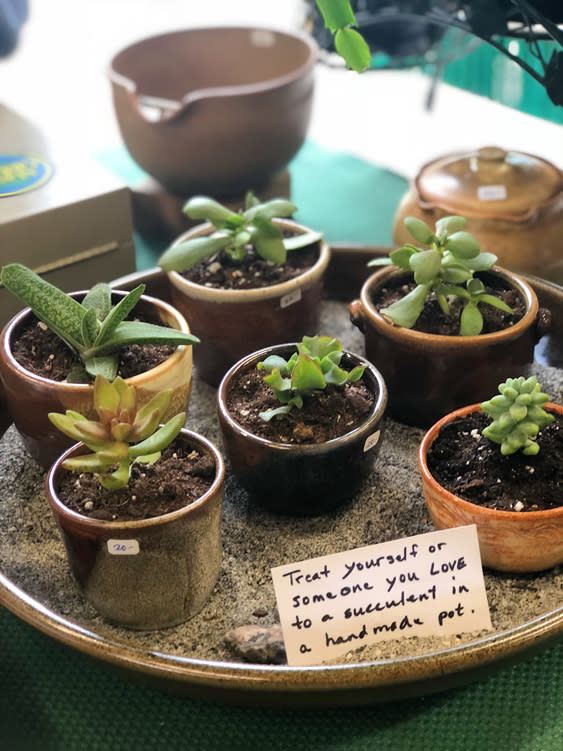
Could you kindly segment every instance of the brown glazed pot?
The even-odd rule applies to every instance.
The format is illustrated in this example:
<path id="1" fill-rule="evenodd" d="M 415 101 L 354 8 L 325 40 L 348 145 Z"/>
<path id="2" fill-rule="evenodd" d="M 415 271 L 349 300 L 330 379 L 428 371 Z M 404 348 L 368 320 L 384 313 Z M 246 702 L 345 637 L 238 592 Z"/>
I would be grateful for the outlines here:
<path id="1" fill-rule="evenodd" d="M 428 469 L 427 458 L 429 449 L 443 427 L 458 417 L 463 417 L 480 410 L 480 404 L 472 404 L 446 415 L 428 430 L 420 444 L 418 459 L 425 499 L 432 520 L 437 529 L 443 529 L 476 524 L 483 566 L 503 571 L 520 572 L 540 571 L 563 563 L 563 507 L 548 510 L 524 512 L 491 510 L 464 500 L 444 488 L 437 482 Z M 545 407 L 548 411 L 554 411 L 563 414 L 563 406 L 548 403 Z"/>
<path id="2" fill-rule="evenodd" d="M 285 167 L 303 143 L 311 116 L 315 64 L 319 47 L 310 36 L 302 32 L 239 27 L 216 27 L 183 30 L 147 38 L 124 49 L 113 58 L 109 72 L 117 121 L 126 147 L 135 161 L 170 192 L 186 196 L 200 192 L 219 197 L 243 196 L 249 188 L 257 191 Z"/>
<path id="3" fill-rule="evenodd" d="M 490 146 L 471 151 L 448 154 L 423 165 L 400 202 L 394 218 L 393 241 L 398 246 L 413 241 L 404 225 L 404 218 L 410 216 L 418 217 L 432 227 L 442 217 L 455 214 L 465 217 L 467 221 L 465 229 L 476 237 L 484 248 L 490 249 L 497 255 L 502 266 L 515 271 L 539 276 L 563 284 L 563 258 L 561 252 L 561 236 L 563 232 L 563 173 L 557 166 L 537 156 Z"/>
<path id="4" fill-rule="evenodd" d="M 395 419 L 406 424 L 426 428 L 445 414 L 470 402 L 482 401 L 496 391 L 498 384 L 533 360 L 534 347 L 541 334 L 538 318 L 538 303 L 536 294 L 524 280 L 499 267 L 478 276 L 483 279 L 489 274 L 493 273 L 518 290 L 525 299 L 527 310 L 522 319 L 508 329 L 492 333 L 465 337 L 428 334 L 392 325 L 376 310 L 372 302 L 373 295 L 392 278 L 409 277 L 410 272 L 397 271 L 396 267 L 385 267 L 368 278 L 361 289 L 360 298 L 350 304 L 351 321 L 365 334 L 366 357 L 381 371 L 389 390 L 389 402 L 388 413 Z"/>
<path id="5" fill-rule="evenodd" d="M 243 356 L 267 346 L 301 339 L 305 335 L 315 335 L 318 331 L 321 301 L 323 296 L 323 277 L 330 260 L 330 252 L 327 244 L 321 240 L 319 244 L 319 257 L 314 265 L 295 278 L 283 283 L 262 288 L 246 290 L 213 289 L 188 281 L 179 272 L 169 272 L 172 302 L 189 321 L 193 332 L 201 340 L 194 351 L 194 361 L 198 377 L 214 386 L 218 385 L 225 372 Z M 174 247 L 192 237 L 208 234 L 213 226 L 206 223 L 186 232 L 174 242 Z M 305 232 L 307 228 L 287 220 L 274 219 L 279 227 Z"/>
<path id="6" fill-rule="evenodd" d="M 11 344 L 18 337 L 31 313 L 28 307 L 8 321 L 0 335 L 0 380 L 11 417 L 32 456 L 47 469 L 60 454 L 72 444 L 72 440 L 56 429 L 47 417 L 49 412 L 65 412 L 68 408 L 93 418 L 93 385 L 87 384 L 61 383 L 38 376 L 23 368 L 13 356 Z M 146 372 L 126 380 L 128 384 L 135 386 L 141 406 L 147 403 L 158 391 L 173 388 L 173 397 L 168 411 L 164 416 L 164 421 L 187 408 L 191 392 L 192 346 L 180 346 L 166 361 Z M 141 314 L 145 310 L 156 310 L 162 323 L 190 334 L 188 324 L 181 314 L 170 305 L 160 300 L 143 295 L 134 309 Z M 72 293 L 73 297 L 81 298 L 87 293 L 83 291 Z M 123 297 L 125 292 L 112 290 L 112 296 Z"/>
<path id="7" fill-rule="evenodd" d="M 202 436 L 184 429 L 179 434 L 190 446 L 212 457 L 216 468 L 214 480 L 208 491 L 195 502 L 174 512 L 149 519 L 119 522 L 91 519 L 69 509 L 58 499 L 57 491 L 62 477 L 67 471 L 61 465 L 67 457 L 88 451 L 83 444 L 76 444 L 61 456 L 51 468 L 46 479 L 47 498 L 59 526 L 66 549 L 71 570 L 85 598 L 102 615 L 109 620 L 132 629 L 157 629 L 179 624 L 199 612 L 212 592 L 220 572 L 222 551 L 220 533 L 224 477 L 224 461 L 214 445 Z M 132 553 L 128 554 L 118 553 L 123 546 Z"/>
<path id="8" fill-rule="evenodd" d="M 284 514 L 299 515 L 321 514 L 335 508 L 351 498 L 361 482 L 372 469 L 379 450 L 382 428 L 381 424 L 387 401 L 387 389 L 381 374 L 372 364 L 352 353 L 344 352 L 341 366 L 350 369 L 358 365 L 366 366 L 363 378 L 367 386 L 375 394 L 375 402 L 371 412 L 362 425 L 340 437 L 323 443 L 310 445 L 278 443 L 257 436 L 247 431 L 233 419 L 226 404 L 234 373 L 255 368 L 258 362 L 273 354 L 288 358 L 296 351 L 296 344 L 285 344 L 280 346 L 268 347 L 243 358 L 230 369 L 222 380 L 217 393 L 219 419 L 225 452 L 235 476 L 257 504 L 268 510 Z"/>

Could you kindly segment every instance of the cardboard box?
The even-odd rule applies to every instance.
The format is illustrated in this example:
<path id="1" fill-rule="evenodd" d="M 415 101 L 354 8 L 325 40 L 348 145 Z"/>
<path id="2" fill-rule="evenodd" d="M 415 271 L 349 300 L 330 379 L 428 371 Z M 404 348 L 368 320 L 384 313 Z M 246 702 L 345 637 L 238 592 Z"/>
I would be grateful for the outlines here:
<path id="1" fill-rule="evenodd" d="M 122 181 L 83 154 L 56 153 L 51 150 L 45 136 L 35 126 L 7 107 L 0 105 L 0 265 L 16 262 L 26 265 L 65 291 L 88 289 L 97 282 L 106 282 L 135 270 L 135 260 L 130 191 Z M 0 286 L 0 327 L 24 306 L 5 289 Z"/>

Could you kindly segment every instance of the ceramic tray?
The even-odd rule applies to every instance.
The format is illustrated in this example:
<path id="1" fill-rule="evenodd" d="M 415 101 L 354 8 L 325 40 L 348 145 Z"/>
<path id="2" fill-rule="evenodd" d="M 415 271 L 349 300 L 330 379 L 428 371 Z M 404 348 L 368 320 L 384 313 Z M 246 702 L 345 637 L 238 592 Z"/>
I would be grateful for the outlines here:
<path id="1" fill-rule="evenodd" d="M 434 649 L 423 654 L 369 662 L 298 668 L 283 666 L 268 666 L 193 658 L 167 652 L 157 638 L 136 637 L 127 631 L 127 637 L 120 638 L 119 629 L 113 629 L 110 636 L 95 627 L 90 628 L 75 618 L 71 610 L 64 613 L 49 606 L 26 585 L 25 577 L 17 582 L 0 572 L 0 603 L 37 629 L 67 645 L 129 675 L 190 695 L 222 701 L 260 705 L 295 706 L 324 706 L 381 702 L 439 691 L 480 678 L 546 647 L 563 636 L 563 603 L 556 602 L 554 607 L 526 621 L 517 619 L 503 630 L 455 647 Z M 534 279 L 532 283 L 539 295 L 541 303 L 551 308 L 556 324 L 551 335 L 540 342 L 536 351 L 536 359 L 547 365 L 562 366 L 563 326 L 563 288 Z M 141 278 L 148 283 L 147 292 L 167 298 L 167 281 L 157 269 L 118 281 L 121 288 L 133 286 Z M 359 280 L 351 278 L 352 294 L 339 292 L 349 298 L 359 290 Z M 336 262 L 346 264 L 348 257 L 345 252 L 336 255 Z M 329 290 L 334 297 L 339 296 L 338 289 L 330 290 L 333 283 L 329 278 Z"/>

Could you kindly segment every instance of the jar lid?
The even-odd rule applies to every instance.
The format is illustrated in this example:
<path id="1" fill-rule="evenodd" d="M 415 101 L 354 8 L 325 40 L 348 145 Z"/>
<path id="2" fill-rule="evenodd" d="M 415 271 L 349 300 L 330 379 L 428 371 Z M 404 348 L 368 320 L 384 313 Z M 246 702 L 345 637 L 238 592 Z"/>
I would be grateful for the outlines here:
<path id="1" fill-rule="evenodd" d="M 558 196 L 563 190 L 563 174 L 556 166 L 540 157 L 492 146 L 487 146 L 474 151 L 446 155 L 424 165 L 414 180 L 414 187 L 422 208 L 439 207 L 449 212 L 469 218 L 483 218 L 515 220 L 529 219 L 538 209 Z"/>

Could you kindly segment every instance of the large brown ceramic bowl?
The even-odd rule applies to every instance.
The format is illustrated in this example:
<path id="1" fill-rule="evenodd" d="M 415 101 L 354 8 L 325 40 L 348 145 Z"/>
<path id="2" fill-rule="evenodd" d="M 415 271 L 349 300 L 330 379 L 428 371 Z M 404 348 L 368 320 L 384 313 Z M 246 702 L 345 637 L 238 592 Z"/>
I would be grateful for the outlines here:
<path id="1" fill-rule="evenodd" d="M 425 435 L 420 445 L 418 459 L 425 499 L 432 520 L 437 529 L 443 529 L 476 524 L 483 565 L 498 570 L 516 572 L 528 572 L 539 571 L 563 563 L 563 506 L 554 509 L 525 512 L 493 510 L 467 501 L 450 492 L 440 485 L 430 472 L 427 462 L 428 451 L 443 427 L 457 418 L 465 417 L 480 409 L 479 404 L 473 404 L 450 413 L 433 425 Z M 546 409 L 563 415 L 563 406 L 548 403 Z"/>
<path id="2" fill-rule="evenodd" d="M 248 189 L 258 190 L 288 163 L 303 143 L 311 116 L 314 65 L 317 57 L 317 45 L 307 34 L 256 28 L 215 27 L 177 31 L 145 39 L 126 48 L 113 58 L 109 71 L 117 120 L 125 144 L 134 160 L 170 192 L 185 195 L 201 192 L 210 193 L 215 197 L 244 195 Z"/>

